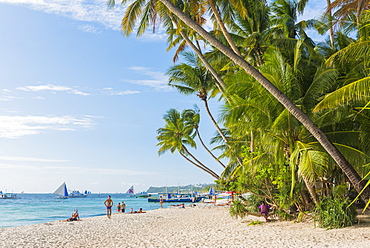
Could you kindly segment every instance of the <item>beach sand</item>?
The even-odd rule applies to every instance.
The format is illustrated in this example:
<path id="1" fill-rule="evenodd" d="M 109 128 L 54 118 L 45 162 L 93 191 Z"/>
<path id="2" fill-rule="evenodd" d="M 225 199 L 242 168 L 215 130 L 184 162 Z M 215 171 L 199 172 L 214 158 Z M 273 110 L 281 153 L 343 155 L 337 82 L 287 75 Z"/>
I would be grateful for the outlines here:
<path id="1" fill-rule="evenodd" d="M 314 228 L 313 222 L 296 223 L 281 221 L 264 222 L 263 218 L 248 216 L 242 219 L 234 219 L 230 217 L 227 207 L 186 207 L 185 209 L 175 208 L 153 210 L 140 214 L 113 214 L 111 220 L 104 216 L 89 218 L 84 218 L 80 221 L 70 222 L 52 222 L 27 226 L 6 228 L 0 229 L 0 247 L 92 247 L 208 247 L 347 247 L 370 247 L 370 222 L 366 221 L 351 227 L 340 229 L 327 230 L 320 228 Z M 260 220 L 262 224 L 252 225 L 247 225 L 252 221 Z"/>

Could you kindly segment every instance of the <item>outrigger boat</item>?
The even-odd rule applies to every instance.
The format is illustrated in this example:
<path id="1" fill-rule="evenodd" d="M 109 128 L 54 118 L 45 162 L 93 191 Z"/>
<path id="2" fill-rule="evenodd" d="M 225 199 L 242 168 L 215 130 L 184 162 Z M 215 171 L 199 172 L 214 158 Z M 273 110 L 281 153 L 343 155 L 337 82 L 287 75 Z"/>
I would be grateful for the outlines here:
<path id="1" fill-rule="evenodd" d="M 193 194 L 173 194 L 167 193 L 169 194 L 160 194 L 159 197 L 150 197 L 148 198 L 148 202 L 160 202 L 160 196 L 162 196 L 163 202 L 198 202 L 202 200 L 202 198 L 201 197 L 197 197 Z"/>
<path id="2" fill-rule="evenodd" d="M 54 194 L 59 195 L 55 197 L 57 198 L 62 199 L 67 199 L 68 197 L 68 192 L 65 182 L 52 194 Z"/>
<path id="3" fill-rule="evenodd" d="M 82 193 L 81 192 L 77 190 L 74 190 L 70 192 L 68 196 L 70 198 L 83 198 L 87 197 L 88 194 Z"/>
<path id="4" fill-rule="evenodd" d="M 68 192 L 67 187 L 65 183 L 65 181 L 53 194 L 59 195 L 56 197 L 60 199 L 75 198 L 83 198 L 87 197 L 87 196 L 90 192 L 85 191 L 85 193 L 81 193 L 80 191 L 76 190 L 74 190 L 69 193 Z"/>
<path id="5" fill-rule="evenodd" d="M 17 195 L 12 193 L 3 193 L 1 190 L 0 192 L 0 199 L 16 199 L 17 197 Z"/>

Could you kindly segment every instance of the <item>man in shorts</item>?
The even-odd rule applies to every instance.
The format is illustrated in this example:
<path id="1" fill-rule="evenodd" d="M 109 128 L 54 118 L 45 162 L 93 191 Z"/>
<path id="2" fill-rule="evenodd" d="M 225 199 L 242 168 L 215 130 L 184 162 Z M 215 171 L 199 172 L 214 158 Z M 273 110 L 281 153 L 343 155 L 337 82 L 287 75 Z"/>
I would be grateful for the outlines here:
<path id="1" fill-rule="evenodd" d="M 111 196 L 108 196 L 108 200 L 107 198 L 104 202 L 105 207 L 106 205 L 107 211 L 107 217 L 110 218 L 112 213 L 113 201 L 111 198 Z"/>

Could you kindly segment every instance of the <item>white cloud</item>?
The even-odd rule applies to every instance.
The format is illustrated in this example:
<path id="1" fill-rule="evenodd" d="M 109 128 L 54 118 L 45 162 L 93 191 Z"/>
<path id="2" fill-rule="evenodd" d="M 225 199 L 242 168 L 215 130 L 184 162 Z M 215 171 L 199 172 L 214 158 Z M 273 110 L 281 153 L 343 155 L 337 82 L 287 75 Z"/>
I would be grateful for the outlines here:
<path id="1" fill-rule="evenodd" d="M 54 93 L 59 92 L 66 92 L 71 94 L 82 95 L 87 96 L 91 94 L 83 92 L 82 92 L 76 89 L 69 87 L 57 85 L 47 84 L 46 85 L 28 86 L 21 87 L 17 87 L 16 89 L 24 91 L 40 92 L 44 91 L 45 92 L 50 92 Z"/>
<path id="2" fill-rule="evenodd" d="M 126 82 L 139 85 L 148 86 L 161 91 L 168 91 L 172 90 L 172 88 L 168 86 L 168 78 L 163 72 L 153 71 L 152 69 L 144 67 L 133 66 L 133 67 L 128 68 L 128 69 L 133 71 L 146 77 L 148 77 L 151 79 L 140 79 L 136 80 L 130 79 L 125 79 L 124 82 Z"/>
<path id="3" fill-rule="evenodd" d="M 72 170 L 75 174 L 88 175 L 88 174 L 95 175 L 149 175 L 153 175 L 157 173 L 150 172 L 130 170 L 123 169 L 101 168 L 90 168 L 74 166 L 61 166 L 47 165 L 43 166 L 37 165 L 39 166 L 20 164 L 14 164 L 0 163 L 0 169 L 9 169 L 13 170 L 15 169 L 30 170 L 35 171 L 35 170 L 39 171 L 43 173 L 56 174 L 62 174 L 69 175 Z M 42 162 L 47 162 L 46 160 Z M 49 161 L 52 162 L 54 161 Z"/>
<path id="4" fill-rule="evenodd" d="M 65 160 L 53 159 L 36 158 L 30 157 L 18 157 L 4 156 L 0 156 L 0 161 L 19 161 L 36 162 L 65 162 Z"/>
<path id="5" fill-rule="evenodd" d="M 81 128 L 85 129 L 94 127 L 95 122 L 90 118 L 86 117 L 80 118 L 76 118 L 69 116 L 62 116 L 58 117 L 50 116 L 0 116 L 0 138 L 19 138 L 23 136 L 40 134 L 40 133 L 52 130 L 57 131 L 75 131 Z"/>
<path id="6" fill-rule="evenodd" d="M 138 94 L 141 92 L 139 91 L 126 90 L 124 91 L 115 91 L 111 88 L 104 88 L 103 90 L 109 95 L 125 95 Z"/>
<path id="7" fill-rule="evenodd" d="M 19 4 L 28 6 L 33 9 L 48 13 L 62 16 L 79 21 L 88 22 L 88 24 L 77 27 L 85 32 L 96 33 L 100 33 L 99 29 L 99 25 L 94 25 L 97 23 L 101 25 L 106 29 L 121 31 L 121 23 L 126 6 L 120 6 L 119 1 L 117 1 L 116 7 L 109 9 L 107 5 L 107 0 L 0 0 L 0 3 Z M 149 31 L 140 40 L 144 42 L 151 41 L 162 41 L 166 40 L 166 36 L 161 32 L 152 35 Z"/>
<path id="8" fill-rule="evenodd" d="M 90 33 L 97 34 L 102 32 L 100 31 L 95 27 L 91 25 L 87 24 L 85 25 L 81 25 L 80 24 L 79 29 L 87 33 Z"/>
<path id="9" fill-rule="evenodd" d="M 14 99 L 20 99 L 18 97 L 10 96 L 3 96 L 5 97 L 0 97 L 0 101 L 10 101 Z"/>

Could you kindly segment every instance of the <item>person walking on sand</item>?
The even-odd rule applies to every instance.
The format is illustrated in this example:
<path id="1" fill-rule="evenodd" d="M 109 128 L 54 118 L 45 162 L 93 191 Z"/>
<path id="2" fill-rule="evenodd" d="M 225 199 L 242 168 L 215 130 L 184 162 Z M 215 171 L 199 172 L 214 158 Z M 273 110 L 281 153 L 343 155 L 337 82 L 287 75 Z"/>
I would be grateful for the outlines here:
<path id="1" fill-rule="evenodd" d="M 112 213 L 113 200 L 112 200 L 110 195 L 107 197 L 109 198 L 104 201 L 104 205 L 106 206 L 107 210 L 107 217 L 110 218 Z"/>
<path id="2" fill-rule="evenodd" d="M 163 199 L 161 195 L 159 199 L 160 207 L 161 208 L 163 208 Z"/>
<path id="3" fill-rule="evenodd" d="M 264 201 L 262 201 L 260 206 L 259 207 L 261 216 L 262 215 L 263 215 L 267 223 L 269 221 L 268 218 L 268 214 L 270 207 L 271 206 L 267 205 Z"/>
<path id="4" fill-rule="evenodd" d="M 116 205 L 117 209 L 117 212 L 121 212 L 121 204 L 119 202 L 117 206 Z"/>
<path id="5" fill-rule="evenodd" d="M 122 213 L 125 213 L 126 205 L 123 200 L 121 206 Z"/>

